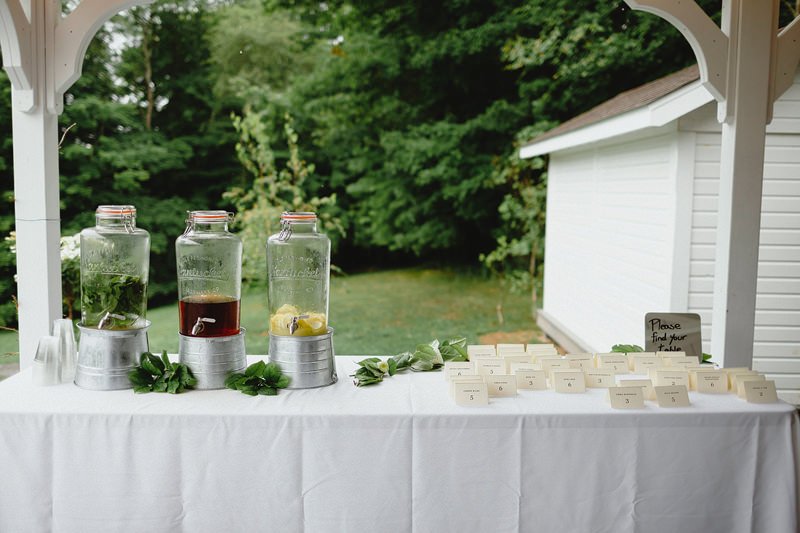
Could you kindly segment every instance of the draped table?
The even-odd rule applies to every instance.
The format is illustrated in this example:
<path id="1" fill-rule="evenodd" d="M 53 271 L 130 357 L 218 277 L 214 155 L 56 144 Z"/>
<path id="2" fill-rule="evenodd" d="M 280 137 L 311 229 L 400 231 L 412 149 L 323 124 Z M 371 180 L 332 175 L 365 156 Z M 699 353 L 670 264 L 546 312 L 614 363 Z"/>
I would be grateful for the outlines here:
<path id="1" fill-rule="evenodd" d="M 131 391 L 93 392 L 69 384 L 34 388 L 29 369 L 0 383 L 0 531 L 193 531 L 369 531 L 746 532 L 794 532 L 798 530 L 799 429 L 797 411 L 785 403 L 754 405 L 733 396 L 690 393 L 692 408 L 662 409 L 648 401 L 644 410 L 618 412 L 610 407 L 603 389 L 590 389 L 584 394 L 559 394 L 552 391 L 522 391 L 514 398 L 492 398 L 488 407 L 468 408 L 454 405 L 442 373 L 405 373 L 359 390 L 349 380 L 359 358 L 337 357 L 338 384 L 322 389 L 281 391 L 277 397 L 251 397 L 229 390 L 137 395 Z"/>

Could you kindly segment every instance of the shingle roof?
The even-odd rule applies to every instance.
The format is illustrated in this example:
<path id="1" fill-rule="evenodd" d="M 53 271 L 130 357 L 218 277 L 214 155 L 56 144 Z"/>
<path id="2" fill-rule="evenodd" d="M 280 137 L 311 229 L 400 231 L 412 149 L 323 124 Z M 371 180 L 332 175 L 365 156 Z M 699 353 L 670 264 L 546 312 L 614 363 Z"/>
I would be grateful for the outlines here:
<path id="1" fill-rule="evenodd" d="M 697 64 L 674 73 L 622 93 L 542 134 L 527 142 L 524 146 L 528 146 L 569 132 L 647 105 L 700 78 Z"/>

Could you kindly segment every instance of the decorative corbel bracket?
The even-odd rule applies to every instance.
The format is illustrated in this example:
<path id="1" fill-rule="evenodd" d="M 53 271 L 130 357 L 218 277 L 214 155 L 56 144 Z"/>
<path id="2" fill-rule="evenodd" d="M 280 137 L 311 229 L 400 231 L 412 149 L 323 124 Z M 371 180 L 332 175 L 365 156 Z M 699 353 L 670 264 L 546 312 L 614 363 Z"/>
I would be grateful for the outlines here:
<path id="1" fill-rule="evenodd" d="M 624 0 L 633 9 L 652 13 L 670 22 L 688 41 L 697 58 L 702 84 L 718 101 L 724 101 L 726 97 L 726 91 L 728 68 L 728 57 L 729 39 L 703 11 L 694 1 L 656 0 Z"/>
<path id="2" fill-rule="evenodd" d="M 19 0 L 0 1 L 0 47 L 2 51 L 3 66 L 7 73 L 14 89 L 15 106 L 24 111 L 31 111 L 36 106 L 34 62 L 33 64 L 34 29 Z"/>
<path id="3" fill-rule="evenodd" d="M 63 111 L 63 95 L 81 75 L 83 62 L 88 46 L 101 26 L 117 13 L 132 6 L 150 4 L 155 0 L 83 0 L 67 17 L 61 20 L 54 30 L 55 53 L 52 61 L 53 69 L 53 85 L 52 90 L 48 90 L 48 109 L 52 112 L 59 114 Z"/>
<path id="4" fill-rule="evenodd" d="M 134 5 L 150 4 L 155 0 L 83 0 L 67 17 L 62 17 L 60 1 L 52 0 L 30 0 L 27 11 L 20 0 L 0 0 L 0 46 L 2 50 L 3 65 L 8 74 L 13 87 L 16 107 L 28 113 L 43 104 L 49 113 L 60 114 L 63 110 L 63 95 L 81 75 L 83 61 L 90 42 L 102 25 L 117 13 Z"/>

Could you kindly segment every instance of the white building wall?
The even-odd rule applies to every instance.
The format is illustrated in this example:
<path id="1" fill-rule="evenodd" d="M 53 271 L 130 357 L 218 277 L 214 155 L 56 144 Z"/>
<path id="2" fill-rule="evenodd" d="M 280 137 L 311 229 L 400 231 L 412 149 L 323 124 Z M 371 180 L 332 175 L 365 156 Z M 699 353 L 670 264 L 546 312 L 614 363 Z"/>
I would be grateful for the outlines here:
<path id="1" fill-rule="evenodd" d="M 769 133 L 766 142 L 756 310 L 754 340 L 754 369 L 764 372 L 775 381 L 782 398 L 793 403 L 800 403 L 800 135 Z M 695 152 L 695 176 L 692 202 L 693 206 L 689 292 L 689 311 L 698 313 L 702 316 L 704 350 L 708 352 L 710 344 L 716 221 L 720 157 L 720 133 L 697 133 L 697 146 Z M 775 113 L 787 110 L 788 104 L 785 99 Z M 795 116 L 800 117 L 800 100 L 796 100 Z M 800 93 L 793 89 L 789 96 Z"/>
<path id="2" fill-rule="evenodd" d="M 543 306 L 544 315 L 587 348 L 597 352 L 609 350 L 616 343 L 643 343 L 645 312 L 670 310 L 675 229 L 677 132 L 671 131 L 654 137 L 634 139 L 577 151 L 565 151 L 552 154 L 549 166 L 545 275 Z"/>

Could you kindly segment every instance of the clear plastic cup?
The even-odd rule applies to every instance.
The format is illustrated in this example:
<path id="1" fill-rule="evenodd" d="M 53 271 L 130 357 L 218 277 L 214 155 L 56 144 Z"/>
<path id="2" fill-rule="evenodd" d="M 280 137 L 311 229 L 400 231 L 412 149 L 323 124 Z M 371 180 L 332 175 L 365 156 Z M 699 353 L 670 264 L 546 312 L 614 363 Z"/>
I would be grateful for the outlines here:
<path id="1" fill-rule="evenodd" d="M 48 386 L 60 383 L 59 370 L 59 339 L 54 336 L 43 336 L 39 341 L 33 363 L 33 384 L 39 386 Z"/>
<path id="2" fill-rule="evenodd" d="M 74 381 L 77 362 L 77 349 L 73 322 L 69 319 L 56 319 L 53 325 L 53 336 L 57 337 L 59 341 L 59 354 L 60 382 L 65 383 L 69 383 Z"/>

